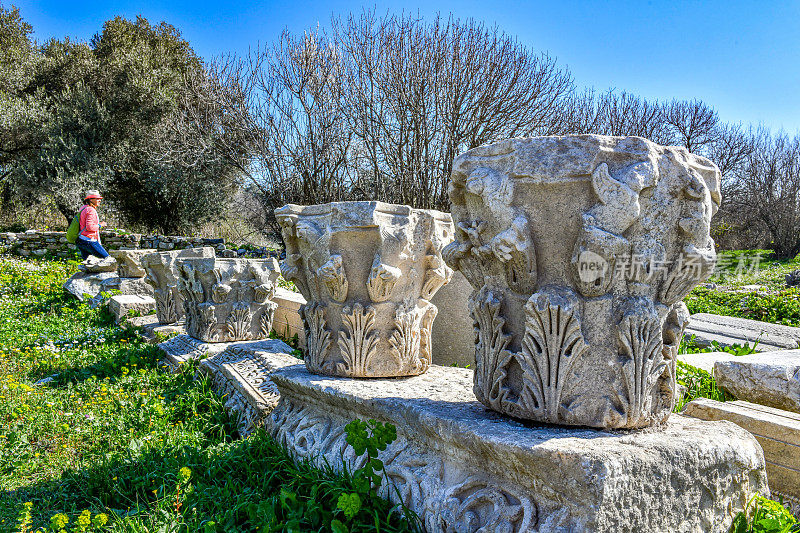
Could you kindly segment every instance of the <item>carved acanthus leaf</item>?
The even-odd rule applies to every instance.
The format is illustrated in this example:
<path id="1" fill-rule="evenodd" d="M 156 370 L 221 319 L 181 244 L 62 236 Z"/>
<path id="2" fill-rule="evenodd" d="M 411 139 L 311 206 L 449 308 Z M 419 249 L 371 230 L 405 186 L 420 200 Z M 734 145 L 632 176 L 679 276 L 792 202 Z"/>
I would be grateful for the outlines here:
<path id="1" fill-rule="evenodd" d="M 164 289 L 154 288 L 154 297 L 156 301 L 156 307 L 157 313 L 160 323 L 165 324 L 171 324 L 177 322 L 179 318 L 177 312 L 176 297 L 175 293 L 177 289 L 170 287 Z"/>
<path id="2" fill-rule="evenodd" d="M 440 288 L 450 282 L 453 274 L 453 270 L 447 266 L 441 256 L 437 254 L 430 254 L 425 257 L 426 267 L 425 278 L 421 293 L 422 299 L 430 300 Z"/>
<path id="3" fill-rule="evenodd" d="M 376 356 L 379 337 L 375 327 L 375 310 L 370 305 L 365 309 L 359 302 L 350 307 L 345 307 L 342 311 L 343 330 L 339 331 L 338 345 L 344 362 L 337 364 L 337 370 L 346 375 L 355 377 L 368 375 L 368 371 L 372 358 Z"/>
<path id="4" fill-rule="evenodd" d="M 367 283 L 368 292 L 372 301 L 376 303 L 382 302 L 388 300 L 391 296 L 397 282 L 403 273 L 400 269 L 383 263 L 379 254 L 374 260 Z"/>
<path id="5" fill-rule="evenodd" d="M 431 361 L 431 355 L 428 344 L 432 322 L 436 314 L 436 307 L 430 304 L 425 308 L 419 308 L 415 306 L 398 306 L 396 311 L 395 328 L 388 340 L 391 352 L 396 361 L 399 372 L 410 375 L 423 373 L 429 368 Z"/>
<path id="6" fill-rule="evenodd" d="M 252 327 L 252 316 L 248 304 L 239 302 L 233 305 L 231 312 L 226 321 L 226 331 L 229 338 L 233 340 L 248 340 L 252 338 L 251 325 Z"/>
<path id="7" fill-rule="evenodd" d="M 626 427 L 637 427 L 645 422 L 651 411 L 654 389 L 667 364 L 663 356 L 661 327 L 657 317 L 648 318 L 635 315 L 628 315 L 623 318 L 618 326 L 618 334 L 622 360 L 621 369 L 623 390 L 620 395 L 627 418 Z"/>
<path id="8" fill-rule="evenodd" d="M 474 377 L 474 392 L 479 401 L 499 411 L 513 393 L 507 383 L 507 366 L 512 359 L 514 354 L 506 349 L 512 336 L 504 332 L 505 319 L 500 315 L 501 297 L 484 286 L 475 296 L 470 299 L 470 308 L 475 324 L 475 330 L 477 339 L 476 352 L 476 367 Z"/>
<path id="9" fill-rule="evenodd" d="M 331 363 L 328 359 L 330 344 L 330 332 L 325 326 L 324 305 L 316 303 L 306 305 L 301 308 L 301 313 L 303 318 L 306 340 L 306 354 L 305 361 L 311 372 L 320 373 L 326 373 L 330 371 L 331 367 Z"/>
<path id="10" fill-rule="evenodd" d="M 537 293 L 530 298 L 525 306 L 526 316 L 526 328 L 521 351 L 516 356 L 523 373 L 523 387 L 518 402 L 509 405 L 509 412 L 554 423 L 560 422 L 560 413 L 563 393 L 575 361 L 589 349 L 582 334 L 575 302 L 562 297 L 557 299 L 546 293 Z"/>
<path id="11" fill-rule="evenodd" d="M 319 279 L 325 286 L 332 299 L 338 302 L 344 302 L 347 297 L 348 287 L 348 281 L 346 277 L 341 255 L 332 255 L 328 261 L 317 269 L 316 273 Z"/>
<path id="12" fill-rule="evenodd" d="M 275 311 L 279 304 L 272 302 L 265 302 L 262 313 L 259 319 L 259 330 L 261 338 L 268 338 L 272 330 L 272 325 Z"/>

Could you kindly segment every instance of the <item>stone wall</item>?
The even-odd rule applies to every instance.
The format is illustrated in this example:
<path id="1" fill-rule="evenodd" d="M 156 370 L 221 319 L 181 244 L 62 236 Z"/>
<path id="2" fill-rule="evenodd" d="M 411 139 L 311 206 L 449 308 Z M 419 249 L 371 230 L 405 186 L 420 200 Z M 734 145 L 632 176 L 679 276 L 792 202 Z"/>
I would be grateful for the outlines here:
<path id="1" fill-rule="evenodd" d="M 236 250 L 228 249 L 224 238 L 208 238 L 134 234 L 125 234 L 114 232 L 101 232 L 101 241 L 106 249 L 115 249 L 126 248 L 130 249 L 151 248 L 163 251 L 194 247 L 209 246 L 214 247 L 218 255 L 225 257 L 262 257 L 279 256 L 278 252 L 264 248 L 255 250 L 248 250 L 241 248 Z M 23 233 L 0 233 L 0 247 L 7 247 L 11 253 L 26 257 L 52 255 L 58 257 L 73 257 L 76 249 L 75 245 L 67 243 L 64 232 L 30 230 Z"/>

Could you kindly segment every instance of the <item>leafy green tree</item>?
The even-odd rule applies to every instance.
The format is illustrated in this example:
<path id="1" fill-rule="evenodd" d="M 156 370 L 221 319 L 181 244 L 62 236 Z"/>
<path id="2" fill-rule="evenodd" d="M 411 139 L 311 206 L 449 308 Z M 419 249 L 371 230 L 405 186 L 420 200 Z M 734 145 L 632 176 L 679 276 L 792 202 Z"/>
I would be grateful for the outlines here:
<path id="1" fill-rule="evenodd" d="M 206 78 L 206 68 L 176 28 L 163 22 L 154 26 L 140 16 L 134 22 L 118 17 L 106 22 L 102 30 L 87 43 L 52 40 L 39 47 L 30 40 L 31 27 L 20 18 L 17 8 L 5 9 L 0 4 L 0 33 L 4 78 L 0 90 L 0 168 L 13 196 L 28 203 L 50 198 L 68 221 L 80 203 L 82 191 L 92 188 L 101 189 L 127 221 L 147 229 L 175 233 L 215 217 L 236 184 L 237 170 L 216 152 L 214 139 L 186 135 L 174 126 L 187 114 L 196 114 L 191 108 L 204 106 L 204 92 L 193 90 L 187 97 L 187 81 Z"/>

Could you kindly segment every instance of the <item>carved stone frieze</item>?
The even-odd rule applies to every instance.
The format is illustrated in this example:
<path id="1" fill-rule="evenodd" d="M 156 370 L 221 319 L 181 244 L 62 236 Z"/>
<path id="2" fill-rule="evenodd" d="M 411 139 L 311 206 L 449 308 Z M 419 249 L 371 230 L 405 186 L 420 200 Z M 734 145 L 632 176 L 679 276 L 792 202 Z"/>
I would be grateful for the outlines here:
<path id="1" fill-rule="evenodd" d="M 450 189 L 456 239 L 445 247 L 442 255 L 451 267 L 461 271 L 473 287 L 471 309 L 476 326 L 475 394 L 486 406 L 513 416 L 542 422 L 610 428 L 639 428 L 665 421 L 675 401 L 675 350 L 684 324 L 676 307 L 689 291 L 712 274 L 716 257 L 709 223 L 720 202 L 719 170 L 711 161 L 676 147 L 663 147 L 641 138 L 582 135 L 512 139 L 470 150 L 455 159 Z"/>
<path id="2" fill-rule="evenodd" d="M 158 252 L 141 255 L 138 260 L 146 272 L 145 281 L 153 286 L 156 303 L 156 311 L 158 319 L 161 324 L 173 324 L 183 319 L 184 315 L 182 300 L 177 288 L 178 282 L 176 261 L 181 258 L 212 258 L 215 254 L 214 248 L 209 247 L 189 248 L 176 251 Z"/>
<path id="3" fill-rule="evenodd" d="M 287 205 L 275 211 L 286 246 L 286 257 L 281 266 L 282 276 L 294 282 L 308 302 L 302 311 L 306 335 L 306 362 L 310 371 L 321 374 L 354 377 L 383 377 L 415 375 L 426 371 L 432 360 L 431 329 L 437 308 L 429 302 L 439 289 L 450 281 L 453 271 L 442 258 L 442 248 L 454 238 L 451 217 L 445 213 L 377 202 L 340 202 L 313 206 Z"/>
<path id="4" fill-rule="evenodd" d="M 186 316 L 186 330 L 189 335 L 206 342 L 228 342 L 263 339 L 269 336 L 276 304 L 270 300 L 274 294 L 280 267 L 274 258 L 265 260 L 253 259 L 227 259 L 212 257 L 210 258 L 180 259 L 176 262 L 178 277 L 178 288 L 181 295 Z"/>
<path id="5" fill-rule="evenodd" d="M 222 352 L 202 360 L 197 370 L 210 376 L 212 386 L 224 399 L 226 409 L 235 417 L 239 434 L 245 436 L 258 427 L 263 426 L 267 416 L 278 403 L 280 391 L 268 377 L 275 369 L 303 363 L 290 355 L 291 348 L 280 340 L 266 340 L 256 344 L 250 343 L 233 343 Z"/>

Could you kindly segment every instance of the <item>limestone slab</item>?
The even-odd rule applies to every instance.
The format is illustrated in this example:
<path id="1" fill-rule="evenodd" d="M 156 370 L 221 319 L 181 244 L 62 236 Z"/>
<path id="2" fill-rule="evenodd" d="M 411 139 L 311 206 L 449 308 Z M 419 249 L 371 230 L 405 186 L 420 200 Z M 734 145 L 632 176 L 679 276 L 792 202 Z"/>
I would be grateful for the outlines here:
<path id="1" fill-rule="evenodd" d="M 627 532 L 660 531 L 701 532 L 726 531 L 736 511 L 742 509 L 753 492 L 767 491 L 763 453 L 752 435 L 730 422 L 707 422 L 676 415 L 660 427 L 634 432 L 615 432 L 520 423 L 490 410 L 472 399 L 472 371 L 465 369 L 433 366 L 423 375 L 398 379 L 354 380 L 314 375 L 299 365 L 278 370 L 269 375 L 280 391 L 280 401 L 266 422 L 269 433 L 297 457 L 342 469 L 343 461 L 353 468 L 361 465 L 346 444 L 344 426 L 356 417 L 395 424 L 399 438 L 378 456 L 386 465 L 385 495 L 415 511 L 429 532 L 459 531 L 506 531 Z"/>
<path id="2" fill-rule="evenodd" d="M 714 364 L 719 361 L 724 361 L 733 360 L 739 357 L 749 357 L 747 356 L 738 356 L 725 352 L 709 352 L 705 353 L 678 354 L 678 361 L 703 370 L 713 375 Z"/>
<path id="3" fill-rule="evenodd" d="M 780 496 L 791 505 L 795 514 L 800 514 L 800 414 L 742 401 L 720 402 L 704 398 L 700 398 L 686 404 L 683 410 L 683 414 L 705 420 L 728 420 L 752 433 L 762 447 L 765 457 L 770 490 L 774 499 Z"/>
<path id="4" fill-rule="evenodd" d="M 764 352 L 726 361 L 720 361 L 714 364 L 714 375 L 718 385 L 739 399 L 768 406 L 800 413 L 800 350 L 781 350 L 783 351 Z"/>
<path id="5" fill-rule="evenodd" d="M 238 431 L 242 436 L 246 436 L 257 427 L 263 426 L 267 416 L 277 404 L 279 399 L 279 391 L 269 378 L 270 374 L 280 368 L 302 364 L 302 360 L 290 355 L 291 348 L 281 340 L 268 340 L 258 345 L 234 343 L 222 352 L 201 361 L 197 370 L 210 376 L 212 386 L 225 400 L 225 408 L 236 418 Z"/>
<path id="6" fill-rule="evenodd" d="M 478 336 L 475 346 L 475 394 L 486 406 L 512 416 L 541 422 L 611 428 L 638 428 L 660 423 L 668 417 L 676 400 L 676 355 L 688 313 L 681 299 L 713 273 L 717 253 L 710 232 L 711 218 L 720 204 L 720 171 L 711 161 L 680 148 L 659 146 L 643 138 L 587 135 L 510 139 L 474 148 L 456 157 L 449 187 L 456 238 L 442 253 L 449 266 L 462 272 L 474 289 L 469 303 Z"/>
<path id="7" fill-rule="evenodd" d="M 125 319 L 132 310 L 140 314 L 146 315 L 155 310 L 156 304 L 155 300 L 149 296 L 127 295 L 113 295 L 108 302 L 108 309 L 115 317 L 118 323 Z"/>
<path id="8" fill-rule="evenodd" d="M 438 311 L 430 299 L 451 279 L 452 271 L 442 260 L 442 248 L 452 239 L 453 229 L 451 217 L 447 213 L 379 202 L 363 201 L 359 202 L 337 202 L 309 206 L 287 205 L 275 210 L 286 248 L 286 257 L 281 266 L 283 277 L 294 282 L 307 301 L 302 310 L 306 333 L 306 363 L 312 371 L 322 374 L 355 377 L 380 377 L 413 375 L 425 372 L 432 360 L 431 328 Z"/>
<path id="9" fill-rule="evenodd" d="M 154 297 L 154 291 L 152 286 L 145 282 L 144 278 L 135 278 L 119 277 L 115 288 L 122 294 L 129 295 L 136 295 Z"/>
<path id="10" fill-rule="evenodd" d="M 119 278 L 115 272 L 87 272 L 81 271 L 74 274 L 66 280 L 63 286 L 64 290 L 82 301 L 95 299 L 102 291 L 108 291 L 114 288 L 118 283 Z"/>
<path id="11" fill-rule="evenodd" d="M 117 268 L 117 260 L 111 256 L 101 258 L 91 255 L 81 262 L 79 269 L 84 272 L 91 273 L 116 272 Z"/>
<path id="12" fill-rule="evenodd" d="M 697 313 L 690 316 L 684 335 L 687 340 L 692 336 L 697 344 L 704 346 L 710 345 L 713 340 L 724 346 L 748 343 L 752 346 L 756 344 L 756 351 L 771 351 L 787 349 L 794 349 L 800 347 L 800 328 L 768 323 L 755 320 L 704 313 Z"/>
<path id="13" fill-rule="evenodd" d="M 191 360 L 198 359 L 204 359 L 221 353 L 233 345 L 245 348 L 249 347 L 267 349 L 274 340 L 272 339 L 263 340 L 241 341 L 230 343 L 210 343 L 202 341 L 185 334 L 180 334 L 158 344 L 158 348 L 166 355 L 161 362 L 174 370 L 178 370 L 182 365 Z"/>

